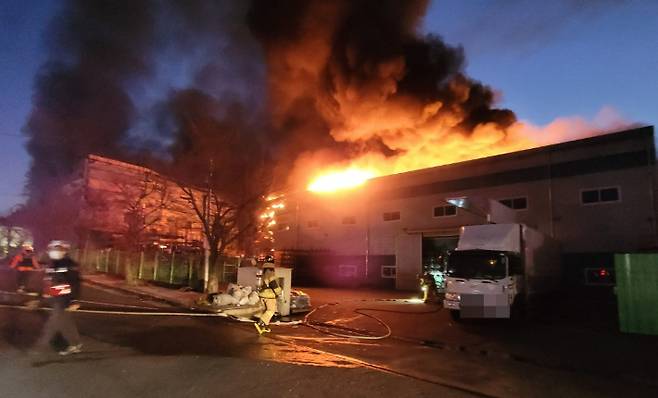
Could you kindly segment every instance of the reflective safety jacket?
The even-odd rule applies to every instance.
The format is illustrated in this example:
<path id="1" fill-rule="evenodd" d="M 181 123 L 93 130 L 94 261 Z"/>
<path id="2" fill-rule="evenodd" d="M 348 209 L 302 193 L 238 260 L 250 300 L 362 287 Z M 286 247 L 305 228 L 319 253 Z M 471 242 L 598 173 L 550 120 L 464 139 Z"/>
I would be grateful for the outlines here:
<path id="1" fill-rule="evenodd" d="M 278 297 L 282 292 L 282 288 L 279 286 L 277 278 L 274 275 L 266 279 L 263 279 L 259 290 L 259 297 L 267 299 L 274 299 Z"/>
<path id="2" fill-rule="evenodd" d="M 23 254 L 18 254 L 13 257 L 10 264 L 10 268 L 15 269 L 19 271 L 29 271 L 40 268 L 38 262 L 34 256 L 26 256 Z"/>
<path id="3" fill-rule="evenodd" d="M 80 297 L 80 289 L 81 283 L 78 263 L 68 257 L 58 260 L 53 260 L 46 270 L 46 274 L 48 275 L 50 280 L 49 285 L 49 295 L 55 300 L 62 302 L 66 306 L 70 305 L 71 301 Z"/>

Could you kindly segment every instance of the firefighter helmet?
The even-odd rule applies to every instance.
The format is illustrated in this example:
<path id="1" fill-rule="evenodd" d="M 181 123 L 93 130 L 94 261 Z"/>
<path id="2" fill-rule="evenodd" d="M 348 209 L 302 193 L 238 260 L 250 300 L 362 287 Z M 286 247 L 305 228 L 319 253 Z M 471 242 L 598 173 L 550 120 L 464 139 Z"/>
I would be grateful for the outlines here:
<path id="1" fill-rule="evenodd" d="M 70 243 L 65 241 L 57 240 L 53 240 L 48 245 L 48 256 L 53 260 L 59 260 L 65 257 L 70 249 Z"/>
<path id="2" fill-rule="evenodd" d="M 268 255 L 262 255 L 258 257 L 258 262 L 263 263 L 272 263 L 272 265 L 275 261 L 274 256 L 270 254 L 266 254 Z"/>

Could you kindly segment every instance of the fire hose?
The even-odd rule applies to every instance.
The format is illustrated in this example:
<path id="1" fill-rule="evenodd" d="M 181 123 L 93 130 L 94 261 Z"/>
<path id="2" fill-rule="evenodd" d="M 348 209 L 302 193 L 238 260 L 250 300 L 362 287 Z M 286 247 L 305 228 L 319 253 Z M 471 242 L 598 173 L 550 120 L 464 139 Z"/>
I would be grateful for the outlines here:
<path id="1" fill-rule="evenodd" d="M 83 300 L 75 300 L 77 303 L 84 304 L 103 306 L 130 308 L 148 310 L 155 310 L 160 309 L 157 307 L 137 306 L 133 305 L 113 303 L 99 302 L 95 301 Z M 6 295 L 23 296 L 28 295 L 26 296 L 37 297 L 39 296 L 37 294 L 23 293 L 5 291 L 0 291 L 0 294 Z"/>
<path id="2" fill-rule="evenodd" d="M 327 330 L 327 326 L 324 323 L 322 327 L 312 323 L 309 320 L 311 315 L 318 310 L 330 305 L 335 305 L 339 303 L 330 303 L 315 308 L 306 315 L 302 323 L 303 325 L 322 333 L 337 337 L 358 339 L 365 340 L 381 340 L 389 337 L 393 333 L 389 325 L 379 318 L 373 315 L 368 314 L 362 311 L 373 310 L 366 308 L 358 308 L 352 311 L 358 314 L 372 319 L 386 329 L 386 333 L 380 336 L 376 336 L 357 334 L 344 334 Z"/>
<path id="3" fill-rule="evenodd" d="M 335 325 L 329 325 L 325 323 L 311 322 L 310 317 L 317 311 L 327 307 L 337 305 L 348 302 L 381 302 L 400 301 L 398 300 L 376 299 L 370 300 L 351 300 L 340 302 L 327 303 L 315 308 L 304 317 L 302 324 L 321 333 L 337 337 L 364 340 L 382 340 L 392 336 L 392 331 L 390 326 L 380 318 L 374 315 L 366 313 L 365 311 L 371 311 L 402 314 L 426 314 L 438 312 L 440 308 L 428 311 L 405 311 L 374 308 L 356 308 L 351 312 L 364 316 L 373 320 L 385 328 L 386 332 L 382 335 L 358 334 L 363 332 L 363 330 L 352 329 L 345 327 L 339 327 L 344 330 L 348 330 L 354 334 L 345 334 L 328 330 L 332 328 L 339 328 Z M 401 300 L 406 302 L 409 300 Z"/>
<path id="4" fill-rule="evenodd" d="M 253 320 L 246 318 L 242 318 L 220 313 L 189 312 L 155 311 L 132 311 L 81 309 L 79 308 L 70 311 L 86 314 L 116 315 L 137 316 L 163 316 L 172 317 L 179 316 L 184 317 L 227 318 L 235 321 L 252 323 Z M 99 302 L 83 300 L 75 300 L 75 303 L 82 304 L 87 304 L 123 308 L 144 309 L 157 310 L 157 307 L 148 307 L 120 304 Z M 27 305 L 0 304 L 0 308 L 9 308 L 28 311 L 51 311 L 52 309 L 48 307 L 35 307 Z M 303 321 L 292 321 L 290 322 L 272 322 L 273 325 L 299 325 Z M 27 294 L 4 291 L 0 291 L 3 294 L 23 296 Z"/>
<path id="5" fill-rule="evenodd" d="M 114 315 L 124 315 L 147 316 L 176 316 L 199 317 L 217 317 L 219 314 L 205 313 L 193 313 L 171 312 L 156 312 L 134 311 L 97 310 L 82 309 L 75 309 L 74 312 L 80 313 Z M 38 310 L 41 311 L 51 311 L 52 309 L 48 307 L 44 307 L 32 308 L 27 306 L 0 304 L 0 308 L 8 308 L 32 311 Z"/>
<path id="6" fill-rule="evenodd" d="M 187 317 L 200 317 L 213 318 L 211 317 L 227 318 L 242 322 L 253 322 L 252 320 L 244 318 L 239 318 L 219 313 L 207 313 L 185 312 L 144 311 L 130 311 L 108 310 L 74 309 L 73 311 L 77 313 L 90 314 L 115 315 L 138 316 L 161 316 L 172 317 L 176 316 Z M 4 304 L 0 304 L 0 308 L 8 308 L 29 311 L 51 311 L 53 308 L 45 307 L 33 307 L 22 305 Z M 275 325 L 292 325 L 301 324 L 301 321 L 294 321 L 290 322 L 271 322 Z M 137 308 L 137 306 L 129 306 L 133 308 Z M 122 307 L 122 305 L 115 305 L 118 307 Z"/>
<path id="7" fill-rule="evenodd" d="M 352 312 L 373 320 L 385 329 L 385 333 L 380 335 L 365 334 L 367 331 L 312 321 L 310 317 L 318 311 L 331 306 L 349 302 L 385 302 L 398 300 L 375 299 L 371 300 L 352 300 L 340 302 L 327 303 L 313 309 L 301 320 L 295 321 L 279 321 L 271 322 L 272 325 L 282 326 L 303 325 L 323 334 L 341 338 L 364 340 L 384 340 L 392 335 L 391 327 L 379 317 L 366 313 L 372 311 L 389 313 L 408 314 L 425 314 L 438 312 L 441 308 L 429 311 L 406 311 L 361 307 L 353 309 Z M 128 308 L 153 311 L 133 311 L 113 310 L 79 309 L 72 310 L 78 313 L 106 315 L 139 316 L 195 317 L 214 318 L 225 318 L 235 321 L 249 323 L 254 323 L 252 319 L 240 317 L 219 313 L 189 312 L 156 311 L 158 307 L 149 307 L 81 300 L 77 300 L 77 304 L 85 304 L 123 308 Z M 46 307 L 34 307 L 19 305 L 0 304 L 0 308 L 10 308 L 31 311 L 49 311 L 53 309 Z M 350 334 L 330 330 L 337 329 L 348 330 Z M 1 291 L 0 293 L 14 295 L 22 295 L 18 293 Z"/>

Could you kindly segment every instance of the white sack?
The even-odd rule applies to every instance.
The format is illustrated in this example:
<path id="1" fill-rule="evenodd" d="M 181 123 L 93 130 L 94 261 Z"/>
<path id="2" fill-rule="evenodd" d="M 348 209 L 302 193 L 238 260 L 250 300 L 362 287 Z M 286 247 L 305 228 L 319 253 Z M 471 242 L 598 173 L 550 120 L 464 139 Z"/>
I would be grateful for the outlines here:
<path id="1" fill-rule="evenodd" d="M 253 292 L 249 294 L 248 298 L 248 302 L 250 305 L 254 305 L 258 303 L 259 301 L 259 297 L 257 292 Z"/>

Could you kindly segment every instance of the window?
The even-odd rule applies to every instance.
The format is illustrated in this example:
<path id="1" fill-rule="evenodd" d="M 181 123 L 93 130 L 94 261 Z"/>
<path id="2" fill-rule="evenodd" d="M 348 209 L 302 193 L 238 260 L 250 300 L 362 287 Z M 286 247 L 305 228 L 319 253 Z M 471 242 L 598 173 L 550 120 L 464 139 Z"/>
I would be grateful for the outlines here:
<path id="1" fill-rule="evenodd" d="M 396 266 L 385 265 L 381 267 L 381 277 L 384 278 L 391 279 L 395 279 L 396 277 Z"/>
<path id="2" fill-rule="evenodd" d="M 307 227 L 310 228 L 315 228 L 319 227 L 319 221 L 317 220 L 309 220 L 307 223 Z"/>
<path id="3" fill-rule="evenodd" d="M 452 205 L 459 207 L 465 207 L 467 204 L 467 198 L 465 197 L 460 197 L 456 198 L 449 198 L 445 201 Z"/>
<path id="4" fill-rule="evenodd" d="M 600 198 L 600 192 L 597 190 L 590 190 L 588 191 L 582 191 L 581 194 L 581 200 L 583 204 L 588 204 L 595 203 L 599 202 Z"/>
<path id="5" fill-rule="evenodd" d="M 517 198 L 513 198 L 503 199 L 499 200 L 500 203 L 512 209 L 517 210 L 524 210 L 528 208 L 528 202 L 527 197 L 515 197 Z"/>
<path id="6" fill-rule="evenodd" d="M 340 264 L 339 267 L 339 276 L 343 278 L 356 278 L 357 272 L 357 267 L 354 265 L 344 264 Z"/>
<path id="7" fill-rule="evenodd" d="M 356 223 L 356 217 L 352 216 L 347 216 L 342 218 L 342 224 L 347 225 L 357 224 Z"/>
<path id="8" fill-rule="evenodd" d="M 434 207 L 433 213 L 434 217 L 444 217 L 455 216 L 457 213 L 457 207 L 453 205 L 445 205 L 447 206 L 442 206 Z"/>
<path id="9" fill-rule="evenodd" d="M 383 221 L 391 221 L 400 220 L 400 212 L 398 211 L 394 211 L 396 212 L 384 212 L 383 215 Z"/>
<path id="10" fill-rule="evenodd" d="M 605 188 L 600 191 L 600 196 L 601 202 L 614 202 L 619 201 L 619 192 L 618 188 Z"/>
<path id="11" fill-rule="evenodd" d="M 584 190 L 581 191 L 581 204 L 586 205 L 601 203 L 605 203 L 616 202 L 620 201 L 620 189 L 617 187 L 608 187 L 604 188 L 600 188 Z"/>

